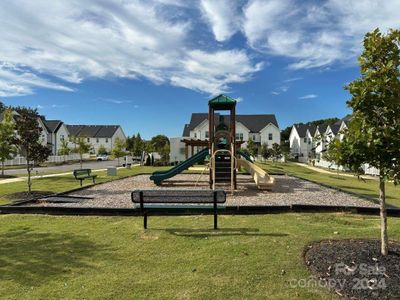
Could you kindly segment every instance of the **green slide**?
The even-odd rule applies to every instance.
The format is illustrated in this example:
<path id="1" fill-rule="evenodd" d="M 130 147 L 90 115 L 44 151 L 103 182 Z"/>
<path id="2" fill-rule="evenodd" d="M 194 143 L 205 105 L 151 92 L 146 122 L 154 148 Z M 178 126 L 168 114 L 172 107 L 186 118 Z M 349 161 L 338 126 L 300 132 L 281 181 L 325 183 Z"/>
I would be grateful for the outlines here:
<path id="1" fill-rule="evenodd" d="M 150 178 L 152 180 L 153 180 L 156 185 L 160 185 L 163 180 L 170 178 L 182 172 L 190 167 L 196 163 L 197 163 L 205 159 L 209 154 L 209 150 L 210 149 L 206 148 L 184 161 L 170 169 L 166 171 L 160 171 L 154 172 Z"/>
<path id="2" fill-rule="evenodd" d="M 239 154 L 240 155 L 248 161 L 253 163 L 254 162 L 252 158 L 245 152 L 239 149 L 237 150 L 237 154 Z"/>

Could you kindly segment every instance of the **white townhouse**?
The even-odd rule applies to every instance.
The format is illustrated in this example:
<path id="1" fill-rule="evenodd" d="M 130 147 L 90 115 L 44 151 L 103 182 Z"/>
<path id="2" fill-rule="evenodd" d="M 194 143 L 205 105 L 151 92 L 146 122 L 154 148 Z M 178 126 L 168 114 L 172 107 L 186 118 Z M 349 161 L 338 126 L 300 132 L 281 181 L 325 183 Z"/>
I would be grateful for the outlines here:
<path id="1" fill-rule="evenodd" d="M 347 128 L 350 118 L 349 116 L 348 116 L 332 124 L 322 124 L 317 126 L 305 124 L 299 124 L 293 125 L 290 135 L 289 141 L 290 143 L 290 150 L 293 156 L 301 162 L 307 162 L 310 158 L 315 159 L 315 165 L 327 166 L 329 163 L 324 160 L 324 154 L 330 142 L 335 139 L 343 139 L 345 129 Z"/>
<path id="2" fill-rule="evenodd" d="M 47 143 L 51 149 L 52 151 L 52 155 L 58 155 L 60 150 L 62 147 L 62 142 L 66 140 L 68 141 L 68 137 L 69 133 L 66 124 L 59 120 L 44 120 L 43 122 L 46 128 L 47 132 Z"/>
<path id="3" fill-rule="evenodd" d="M 121 126 L 119 125 L 66 125 L 67 129 L 69 133 L 69 139 L 71 140 L 74 138 L 82 138 L 86 139 L 86 142 L 91 144 L 91 148 L 90 152 L 93 154 L 97 154 L 100 147 L 103 146 L 109 154 L 113 149 L 114 145 L 117 138 L 126 141 L 126 136 Z M 73 143 L 70 143 L 70 148 L 73 149 L 77 146 Z"/>
<path id="4" fill-rule="evenodd" d="M 261 114 L 259 115 L 236 115 L 236 140 L 246 141 L 241 146 L 245 148 L 249 139 L 253 140 L 256 145 L 260 146 L 265 143 L 270 149 L 274 143 L 280 144 L 280 130 L 275 115 L 271 114 Z M 171 162 L 179 162 L 185 160 L 185 144 L 180 141 L 184 138 L 203 140 L 207 140 L 209 136 L 209 132 L 208 113 L 193 113 L 189 124 L 185 124 L 183 130 L 182 137 L 178 137 L 170 138 L 170 158 Z M 215 124 L 229 124 L 229 116 L 227 115 L 215 114 Z M 195 152 L 199 151 L 201 149 L 195 149 Z M 189 153 L 190 157 L 193 153 Z"/>

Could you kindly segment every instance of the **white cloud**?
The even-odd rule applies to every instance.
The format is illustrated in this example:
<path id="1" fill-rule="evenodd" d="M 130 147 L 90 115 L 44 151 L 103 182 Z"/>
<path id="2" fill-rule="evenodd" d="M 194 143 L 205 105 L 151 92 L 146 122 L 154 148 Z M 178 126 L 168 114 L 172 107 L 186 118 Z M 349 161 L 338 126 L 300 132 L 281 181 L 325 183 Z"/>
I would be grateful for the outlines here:
<path id="1" fill-rule="evenodd" d="M 346 62 L 355 58 L 361 51 L 362 39 L 365 33 L 379 27 L 384 31 L 390 28 L 398 28 L 400 17 L 400 1 L 396 0 L 381 1 L 377 0 L 361 0 L 357 1 L 341 0 L 328 0 L 323 3 L 316 5 L 311 2 L 287 0 L 273 0 L 269 1 L 253 0 L 244 8 L 244 21 L 242 30 L 247 39 L 250 46 L 259 51 L 270 54 L 288 57 L 294 61 L 288 66 L 292 69 L 301 69 L 327 66 L 335 62 Z"/>
<path id="2" fill-rule="evenodd" d="M 316 98 L 319 96 L 315 94 L 308 94 L 300 97 L 298 98 L 300 99 L 311 99 Z"/>
<path id="3" fill-rule="evenodd" d="M 201 0 L 200 5 L 202 14 L 211 27 L 215 37 L 216 41 L 222 42 L 230 39 L 231 36 L 239 29 L 240 23 L 240 16 L 238 16 L 239 1 L 223 0 L 216 1 L 214 0 Z"/>
<path id="4" fill-rule="evenodd" d="M 230 83 L 241 82 L 251 78 L 251 74 L 259 70 L 262 65 L 252 62 L 244 51 L 207 49 L 195 49 L 192 43 L 190 19 L 186 13 L 187 2 L 178 0 L 86 1 L 71 0 L 67 1 L 49 1 L 45 0 L 29 1 L 15 1 L 3 2 L 0 12 L 0 40 L 2 41 L 0 49 L 0 61 L 21 70 L 6 69 L 8 76 L 14 75 L 12 80 L 0 74 L 0 96 L 13 96 L 31 94 L 36 88 L 41 87 L 69 91 L 76 85 L 89 78 L 102 78 L 115 77 L 135 79 L 144 78 L 158 84 L 171 84 L 208 93 L 220 92 L 228 89 Z M 234 58 L 235 68 L 227 62 L 218 62 L 218 59 L 229 59 Z M 217 30 L 220 38 L 229 36 L 228 32 Z M 213 67 L 225 68 L 215 71 Z M 202 66 L 206 57 L 206 66 Z"/>

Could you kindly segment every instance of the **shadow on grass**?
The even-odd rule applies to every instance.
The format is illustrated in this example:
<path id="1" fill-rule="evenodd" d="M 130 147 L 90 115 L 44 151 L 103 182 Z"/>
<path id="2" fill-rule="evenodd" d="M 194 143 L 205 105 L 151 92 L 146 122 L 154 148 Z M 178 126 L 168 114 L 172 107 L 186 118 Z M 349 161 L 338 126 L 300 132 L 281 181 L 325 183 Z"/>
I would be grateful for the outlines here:
<path id="1" fill-rule="evenodd" d="M 96 244 L 81 236 L 67 233 L 47 233 L 34 232 L 27 229 L 19 229 L 6 232 L 0 235 L 0 283 L 9 280 L 23 285 L 32 286 L 38 286 L 48 281 L 53 280 L 58 277 L 63 277 L 84 269 L 95 267 L 89 263 L 95 259 L 100 259 L 103 257 L 112 257 L 110 249 L 106 249 L 102 246 Z"/>
<path id="2" fill-rule="evenodd" d="M 259 233 L 259 229 L 253 228 L 221 228 L 216 230 L 212 229 L 196 229 L 174 228 L 165 229 L 165 231 L 172 235 L 196 238 L 202 238 L 232 236 L 257 236 L 284 237 L 289 235 L 285 233 Z"/>

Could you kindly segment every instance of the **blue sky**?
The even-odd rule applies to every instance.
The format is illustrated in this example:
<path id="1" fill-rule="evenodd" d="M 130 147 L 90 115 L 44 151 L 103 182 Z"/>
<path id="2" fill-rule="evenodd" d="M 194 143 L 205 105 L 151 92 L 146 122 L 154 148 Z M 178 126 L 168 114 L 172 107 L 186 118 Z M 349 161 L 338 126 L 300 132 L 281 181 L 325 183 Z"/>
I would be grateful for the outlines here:
<path id="1" fill-rule="evenodd" d="M 362 49 L 362 36 L 378 26 L 383 30 L 399 27 L 400 13 L 400 1 L 396 0 L 337 0 L 315 1 L 275 0 L 212 0 L 82 1 L 6 1 L 0 3 L 0 100 L 9 105 L 22 105 L 35 107 L 49 119 L 60 119 L 69 124 L 121 124 L 128 135 L 139 132 L 146 138 L 161 133 L 171 136 L 180 136 L 184 123 L 188 123 L 191 112 L 207 112 L 207 99 L 222 92 L 240 100 L 237 113 L 248 114 L 275 113 L 282 129 L 293 123 L 328 117 L 341 117 L 349 113 L 345 103 L 350 97 L 342 86 L 359 76 L 356 60 Z"/>

